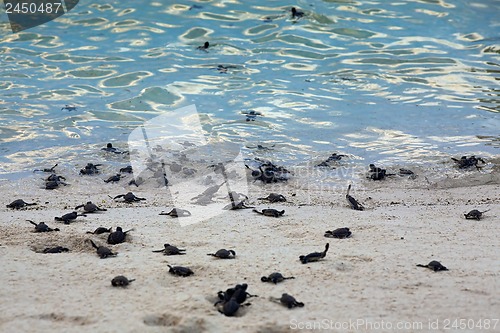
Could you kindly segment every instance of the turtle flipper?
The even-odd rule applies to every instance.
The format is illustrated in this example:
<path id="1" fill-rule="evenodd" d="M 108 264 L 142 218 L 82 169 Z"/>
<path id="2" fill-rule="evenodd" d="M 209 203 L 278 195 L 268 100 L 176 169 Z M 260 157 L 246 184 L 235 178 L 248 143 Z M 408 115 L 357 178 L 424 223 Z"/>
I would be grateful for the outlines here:
<path id="1" fill-rule="evenodd" d="M 97 249 L 99 248 L 93 241 L 92 239 L 89 239 L 89 241 L 94 248 Z"/>
<path id="2" fill-rule="evenodd" d="M 38 225 L 38 224 L 31 220 L 25 220 L 36 226 Z"/>

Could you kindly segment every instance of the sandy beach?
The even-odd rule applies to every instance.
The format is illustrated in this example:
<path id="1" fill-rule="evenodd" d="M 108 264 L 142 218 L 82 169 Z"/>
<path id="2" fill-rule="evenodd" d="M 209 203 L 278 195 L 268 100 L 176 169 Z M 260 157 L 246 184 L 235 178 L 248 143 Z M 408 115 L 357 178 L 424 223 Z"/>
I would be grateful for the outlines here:
<path id="1" fill-rule="evenodd" d="M 500 182 L 496 168 L 474 186 L 464 180 L 470 177 L 437 181 L 427 186 L 413 186 L 409 183 L 399 184 L 395 181 L 367 182 L 356 185 L 353 195 L 367 207 L 365 211 L 350 210 L 342 191 L 301 191 L 292 185 L 252 185 L 249 203 L 261 208 L 285 209 L 285 215 L 279 218 L 260 216 L 250 209 L 224 212 L 207 220 L 182 227 L 176 218 L 157 215 L 173 207 L 165 199 L 164 188 L 129 187 L 126 181 L 116 184 L 95 183 L 95 178 L 80 177 L 69 186 L 50 191 L 41 188 L 40 176 L 1 184 L 0 230 L 1 282 L 0 332 L 278 332 L 331 330 L 339 332 L 500 332 L 499 312 L 500 272 L 498 226 L 500 210 Z M 247 300 L 251 305 L 240 307 L 236 317 L 225 317 L 213 306 L 218 292 L 242 283 L 248 283 L 248 293 L 258 295 Z M 79 218 L 69 225 L 54 221 L 54 217 L 72 211 L 74 207 L 90 200 L 109 210 Z M 93 235 L 85 234 L 99 226 L 132 229 L 124 244 L 106 245 L 107 234 Z M 286 292 L 305 304 L 303 308 L 290 309 L 271 301 L 269 297 L 279 297 Z M 298 260 L 298 256 L 323 250 L 326 243 L 331 243 L 325 259 L 304 265 Z M 115 258 L 100 259 L 88 242 L 89 238 L 119 253 Z M 184 256 L 169 256 L 151 252 L 162 248 L 165 242 L 187 250 Z M 324 231 L 349 226 L 353 236 L 346 239 L 324 238 Z M 260 278 L 273 272 L 296 278 L 275 285 L 261 282 Z M 184 278 L 169 274 L 167 264 L 188 266 L 195 274 Z M 148 200 L 129 204 L 109 198 L 130 191 Z M 288 202 L 269 204 L 255 198 L 278 191 L 287 197 Z M 27 219 L 61 228 L 60 232 L 36 233 Z M 237 253 L 234 260 L 223 260 L 207 256 L 221 248 L 232 249 Z M 113 288 L 110 282 L 116 274 L 135 279 L 127 288 Z M 5 205 L 18 198 L 39 204 L 19 210 L 8 209 Z M 439 260 L 450 271 L 436 272 L 415 266 Z M 488 210 L 480 221 L 464 219 L 464 214 L 473 209 Z M 69 253 L 51 254 L 37 253 L 45 248 L 58 245 L 69 248 Z"/>

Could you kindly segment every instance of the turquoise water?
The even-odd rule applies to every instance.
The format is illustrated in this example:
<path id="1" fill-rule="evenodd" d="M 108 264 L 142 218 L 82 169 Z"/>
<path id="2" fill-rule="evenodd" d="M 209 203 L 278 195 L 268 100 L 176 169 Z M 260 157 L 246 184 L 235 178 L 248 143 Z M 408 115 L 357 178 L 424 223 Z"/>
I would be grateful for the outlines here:
<path id="1" fill-rule="evenodd" d="M 498 155 L 500 144 L 500 88 L 500 2 L 495 0 L 475 1 L 329 1 L 267 2 L 211 1 L 176 3 L 156 1 L 110 1 L 105 3 L 82 0 L 73 10 L 54 21 L 16 34 L 11 33 L 5 12 L 0 15 L 0 172 L 5 175 L 62 160 L 77 164 L 110 141 L 126 150 L 128 136 L 134 128 L 159 115 L 193 103 L 197 107 L 205 135 L 223 142 L 238 143 L 251 154 L 258 144 L 273 148 L 265 156 L 284 163 L 298 163 L 327 156 L 334 152 L 348 154 L 351 161 L 365 165 L 371 163 L 416 164 L 468 154 L 480 155 L 486 158 Z M 302 19 L 292 19 L 289 12 L 293 5 L 306 13 Z M 253 121 L 247 121 L 244 113 L 252 110 L 262 113 Z M 195 49 L 206 41 L 211 42 L 207 52 Z M 75 111 L 61 110 L 66 104 L 77 106 Z M 217 70 L 220 64 L 228 70 Z"/>

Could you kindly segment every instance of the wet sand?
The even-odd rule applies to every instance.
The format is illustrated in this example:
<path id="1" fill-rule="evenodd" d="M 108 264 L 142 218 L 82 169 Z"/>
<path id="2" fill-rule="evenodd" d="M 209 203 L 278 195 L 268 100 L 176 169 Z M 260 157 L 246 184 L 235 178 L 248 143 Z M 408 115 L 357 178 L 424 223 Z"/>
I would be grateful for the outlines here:
<path id="1" fill-rule="evenodd" d="M 161 189 L 130 188 L 136 195 L 146 197 L 146 201 L 130 204 L 114 201 L 109 197 L 129 191 L 126 183 L 106 184 L 81 177 L 80 181 L 52 191 L 41 189 L 39 180 L 4 184 L 0 188 L 3 200 L 0 209 L 1 302 L 0 307 L 0 332 L 288 332 L 300 329 L 326 328 L 341 332 L 376 331 L 449 332 L 455 319 L 467 319 L 469 324 L 491 319 L 491 332 L 500 331 L 500 323 L 493 327 L 500 311 L 498 295 L 500 280 L 498 225 L 500 209 L 500 186 L 497 179 L 480 186 L 412 188 L 381 183 L 351 194 L 368 208 L 364 211 L 353 211 L 348 207 L 343 193 L 304 191 L 283 187 L 278 190 L 289 199 L 286 203 L 267 204 L 254 199 L 273 191 L 274 185 L 256 185 L 249 201 L 259 208 L 271 207 L 287 211 L 281 218 L 264 217 L 249 210 L 229 211 L 205 221 L 182 227 L 177 219 L 157 214 L 169 208 Z M 240 283 L 247 283 L 249 293 L 260 296 L 247 300 L 252 304 L 239 309 L 237 317 L 225 317 L 213 306 L 218 292 Z M 89 200 L 109 210 L 105 212 L 80 217 L 68 226 L 53 220 Z M 107 234 L 91 235 L 84 233 L 100 226 L 133 228 L 124 244 L 106 245 Z M 270 296 L 279 297 L 287 292 L 306 305 L 302 308 L 289 309 L 269 300 Z M 324 261 L 301 265 L 298 256 L 322 250 L 328 241 L 331 247 Z M 118 252 L 117 258 L 99 259 L 88 242 L 89 238 Z M 261 282 L 260 277 L 276 271 L 295 278 L 276 285 Z M 348 239 L 324 238 L 324 231 L 348 226 L 354 234 Z M 161 249 L 166 242 L 187 250 L 184 256 L 166 256 L 151 251 Z M 195 274 L 185 278 L 169 275 L 167 264 L 189 266 Z M 236 259 L 222 260 L 205 255 L 221 248 L 236 250 Z M 62 229 L 52 233 L 36 233 L 26 218 Z M 137 279 L 126 288 L 112 288 L 110 281 L 117 274 Z M 16 211 L 4 206 L 17 198 L 39 205 Z M 439 260 L 449 271 L 435 272 L 415 265 Z M 35 251 L 57 245 L 68 247 L 71 252 L 58 254 L 42 254 Z M 464 219 L 463 214 L 473 209 L 489 210 L 480 221 Z"/>

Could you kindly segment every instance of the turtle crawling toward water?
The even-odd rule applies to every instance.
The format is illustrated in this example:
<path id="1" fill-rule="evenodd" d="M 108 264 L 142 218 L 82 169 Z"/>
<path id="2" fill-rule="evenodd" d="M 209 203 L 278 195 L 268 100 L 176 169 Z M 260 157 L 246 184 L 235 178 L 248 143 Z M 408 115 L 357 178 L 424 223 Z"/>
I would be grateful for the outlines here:
<path id="1" fill-rule="evenodd" d="M 97 246 L 90 238 L 89 241 L 91 244 L 96 250 L 98 256 L 102 259 L 108 258 L 108 257 L 117 255 L 117 253 L 113 253 L 108 247 L 102 246 Z"/>
<path id="2" fill-rule="evenodd" d="M 125 202 L 129 203 L 141 201 L 146 200 L 145 198 L 141 198 L 136 196 L 131 192 L 128 192 L 128 193 L 116 196 L 113 199 L 115 200 L 119 198 L 123 198 Z"/>
<path id="3" fill-rule="evenodd" d="M 124 276 L 120 275 L 115 277 L 111 280 L 111 285 L 114 287 L 126 287 L 132 282 L 136 280 L 134 279 L 129 279 Z"/>
<path id="4" fill-rule="evenodd" d="M 356 210 L 363 211 L 364 209 L 363 205 L 358 202 L 354 197 L 350 196 L 350 194 L 351 184 L 349 184 L 346 195 L 346 199 L 349 204 L 351 208 L 351 209 Z"/>
<path id="5" fill-rule="evenodd" d="M 325 250 L 322 252 L 314 252 L 304 256 L 303 255 L 299 256 L 299 260 L 304 264 L 311 262 L 315 262 L 325 258 L 327 252 L 329 248 L 329 244 L 328 242 L 325 246 Z"/>
<path id="6" fill-rule="evenodd" d="M 32 172 L 41 172 L 54 173 L 54 169 L 59 165 L 57 164 L 54 165 L 54 166 L 50 168 L 36 169 Z"/>
<path id="7" fill-rule="evenodd" d="M 216 252 L 207 254 L 207 255 L 216 257 L 222 259 L 234 259 L 236 255 L 235 251 L 233 250 L 232 250 L 221 249 Z"/>
<path id="8" fill-rule="evenodd" d="M 338 228 L 332 231 L 326 231 L 324 235 L 325 237 L 332 238 L 344 239 L 349 237 L 353 234 L 352 233 L 347 227 L 342 227 L 344 228 Z"/>
<path id="9" fill-rule="evenodd" d="M 10 203 L 11 204 L 6 205 L 7 208 L 18 209 L 28 206 L 37 205 L 37 203 L 28 203 L 21 199 L 17 199 Z"/>
<path id="10" fill-rule="evenodd" d="M 303 307 L 305 303 L 299 302 L 292 296 L 286 293 L 283 293 L 281 297 L 282 298 L 278 298 L 270 297 L 271 302 L 272 301 L 279 302 L 283 305 L 290 309 L 294 308 L 295 307 Z"/>
<path id="11" fill-rule="evenodd" d="M 428 263 L 430 264 L 425 265 L 419 264 L 415 265 L 418 267 L 423 267 L 428 268 L 436 272 L 439 271 L 447 271 L 448 269 L 439 262 L 437 261 L 432 261 Z"/>
<path id="12" fill-rule="evenodd" d="M 175 266 L 167 265 L 169 268 L 169 273 L 179 276 L 186 277 L 194 274 L 194 273 L 190 268 L 181 266 Z"/>
<path id="13" fill-rule="evenodd" d="M 482 158 L 478 158 L 473 155 L 469 157 L 463 155 L 460 159 L 452 158 L 451 158 L 457 165 L 459 169 L 464 169 L 472 167 L 476 167 L 477 170 L 481 169 L 481 167 L 477 165 L 479 164 L 477 163 L 482 162 L 482 164 L 486 164 L 486 163 Z"/>
<path id="14" fill-rule="evenodd" d="M 168 212 L 163 212 L 163 211 L 158 215 L 167 215 L 176 218 L 180 217 L 184 217 L 191 216 L 191 213 L 187 210 L 182 209 L 178 208 L 173 208 L 172 210 Z"/>
<path id="15" fill-rule="evenodd" d="M 266 277 L 267 276 L 262 276 L 261 279 L 262 282 L 268 282 L 276 284 L 285 280 L 290 279 L 296 279 L 293 277 L 284 277 L 281 273 L 277 272 L 275 272 L 273 273 Z"/>
<path id="16" fill-rule="evenodd" d="M 56 253 L 69 252 L 69 249 L 61 246 L 55 246 L 57 247 L 49 248 L 45 248 L 43 251 L 43 253 Z"/>
<path id="17" fill-rule="evenodd" d="M 481 211 L 475 209 L 465 214 L 464 215 L 466 219 L 474 219 L 479 220 L 482 218 L 482 214 L 488 211 L 489 211 L 489 209 L 481 212 Z"/>
<path id="18" fill-rule="evenodd" d="M 99 227 L 92 231 L 94 232 L 90 231 L 85 232 L 88 234 L 92 234 L 96 235 L 106 233 L 110 233 L 112 229 L 112 228 Z"/>
<path id="19" fill-rule="evenodd" d="M 110 182 L 114 183 L 120 181 L 122 177 L 121 174 L 117 174 L 113 176 L 111 176 L 107 179 L 103 181 L 106 183 L 110 183 Z"/>
<path id="20" fill-rule="evenodd" d="M 80 170 L 80 175 L 91 175 L 99 173 L 100 170 L 96 167 L 101 166 L 102 166 L 102 164 L 98 164 L 88 163 L 87 164 L 84 168 Z"/>
<path id="21" fill-rule="evenodd" d="M 65 214 L 63 216 L 53 218 L 57 221 L 61 221 L 65 223 L 63 224 L 70 224 L 70 222 L 74 220 L 79 216 L 87 217 L 86 216 L 88 215 L 83 214 L 79 214 L 75 211 L 73 211 L 73 212 Z"/>
<path id="22" fill-rule="evenodd" d="M 274 217 L 278 217 L 282 216 L 285 212 L 285 210 L 277 211 L 279 210 L 273 209 L 264 209 L 261 211 L 256 210 L 258 209 L 253 209 L 253 211 L 259 214 L 266 216 Z"/>
<path id="23" fill-rule="evenodd" d="M 162 253 L 165 255 L 183 255 L 187 254 L 183 252 L 187 251 L 184 249 L 180 249 L 175 246 L 171 245 L 167 243 L 168 244 L 164 244 L 164 249 L 158 250 L 153 250 L 152 252 L 158 253 Z"/>
<path id="24" fill-rule="evenodd" d="M 248 206 L 246 202 L 246 199 L 236 202 L 237 201 L 233 201 L 224 207 L 223 206 L 223 210 L 236 210 L 245 209 L 249 209 L 256 208 L 253 206 Z"/>
<path id="25" fill-rule="evenodd" d="M 247 292 L 248 284 L 238 284 L 233 288 L 228 288 L 225 292 L 219 291 L 217 295 L 219 299 L 214 305 L 215 306 L 222 304 L 218 311 L 227 316 L 234 316 L 241 305 L 249 305 L 251 303 L 243 304 L 248 297 L 256 297 L 256 295 L 252 295 Z"/>
<path id="26" fill-rule="evenodd" d="M 277 193 L 271 193 L 266 197 L 257 198 L 257 200 L 267 200 L 271 203 L 280 202 L 286 202 L 286 198 L 282 195 Z"/>
<path id="27" fill-rule="evenodd" d="M 53 229 L 49 227 L 43 222 L 38 223 L 38 224 L 31 220 L 26 220 L 35 226 L 35 232 L 44 232 L 61 231 L 57 228 L 55 228 Z"/>
<path id="28" fill-rule="evenodd" d="M 92 213 L 100 211 L 107 211 L 107 209 L 104 209 L 99 207 L 95 204 L 90 201 L 89 201 L 85 204 L 83 204 L 75 207 L 75 210 L 77 210 L 81 208 L 83 208 L 85 213 Z"/>
<path id="29" fill-rule="evenodd" d="M 129 232 L 134 230 L 135 229 L 131 229 L 124 232 L 122 228 L 121 227 L 117 227 L 115 232 L 110 233 L 107 239 L 108 244 L 114 245 L 117 244 L 122 243 L 125 241 L 126 235 Z"/>

